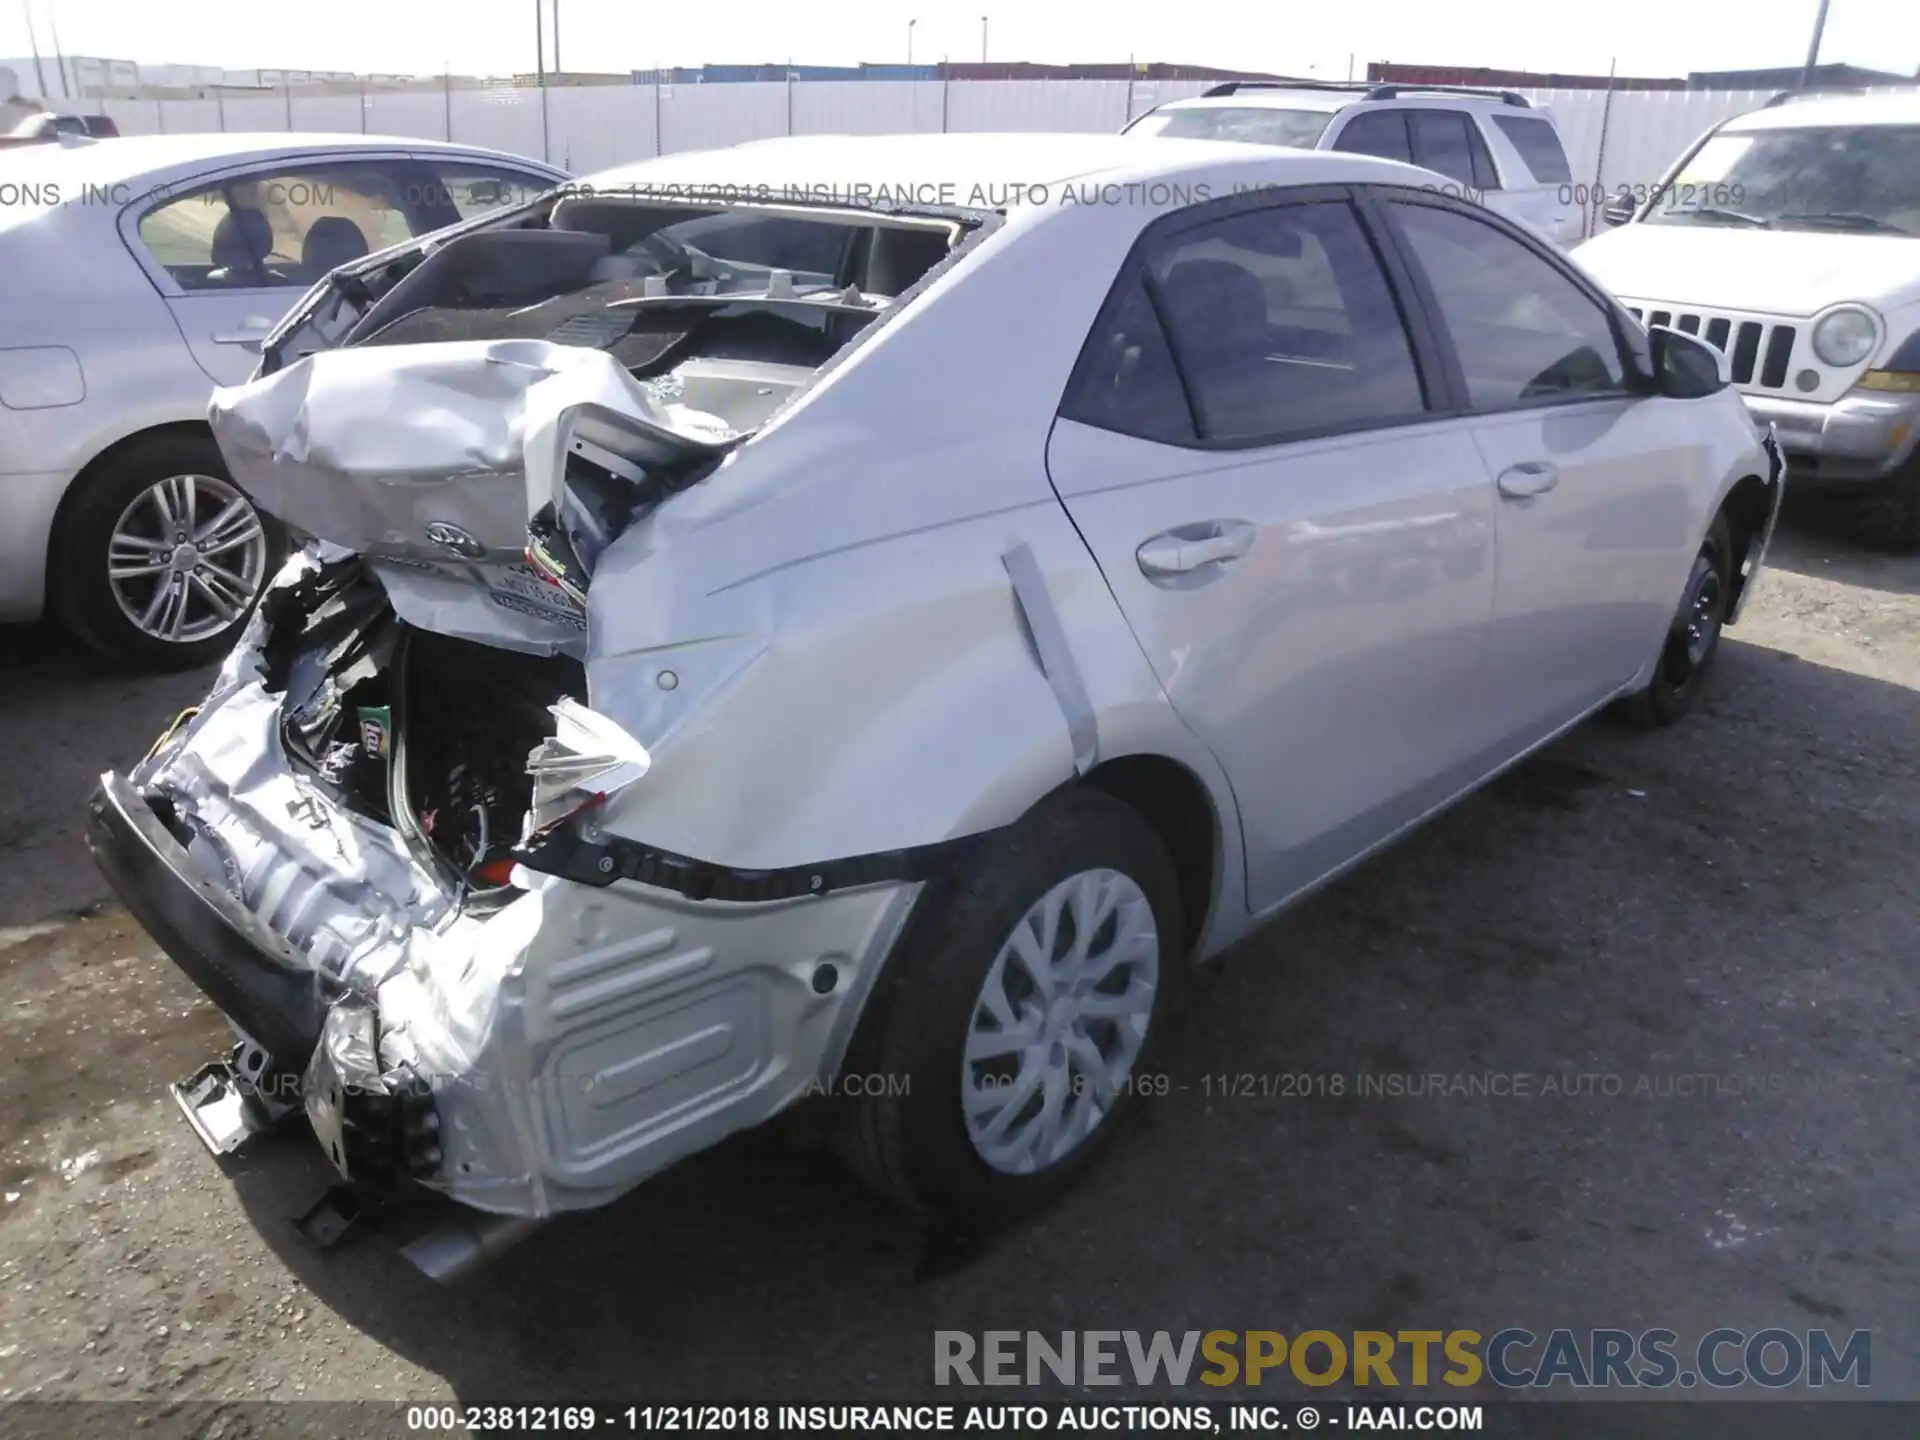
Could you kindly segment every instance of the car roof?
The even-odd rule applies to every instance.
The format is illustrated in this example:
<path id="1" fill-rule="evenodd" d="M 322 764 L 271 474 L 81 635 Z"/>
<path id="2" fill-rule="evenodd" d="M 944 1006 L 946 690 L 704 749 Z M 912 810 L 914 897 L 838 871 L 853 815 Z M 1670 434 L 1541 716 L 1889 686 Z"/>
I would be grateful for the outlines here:
<path id="1" fill-rule="evenodd" d="M 1832 126 L 1920 124 L 1920 88 L 1825 95 L 1812 91 L 1804 98 L 1792 97 L 1728 121 L 1720 133 L 1745 133 L 1764 130 Z"/>
<path id="2" fill-rule="evenodd" d="M 407 137 L 315 132 L 214 133 L 118 137 L 73 143 L 53 142 L 6 151 L 0 170 L 6 180 L 27 185 L 57 181 L 63 188 L 124 185 L 183 166 L 299 154 L 306 151 L 389 150 L 459 154 L 496 153 L 477 147 Z M 535 160 L 527 162 L 541 168 L 554 169 Z"/>
<path id="3" fill-rule="evenodd" d="M 1222 151 L 1242 152 L 1237 161 L 1259 171 L 1261 182 L 1283 184 L 1368 178 L 1381 183 L 1406 183 L 1402 174 L 1347 174 L 1347 163 L 1366 158 L 1215 141 L 1101 134 L 989 132 L 867 136 L 821 135 L 776 138 L 715 151 L 684 152 L 617 167 L 581 178 L 581 187 L 598 190 L 686 188 L 696 198 L 858 202 L 862 186 L 879 202 L 931 208 L 1001 209 L 1020 202 L 1022 189 L 1096 177 L 1112 183 L 1144 182 L 1234 164 Z"/>

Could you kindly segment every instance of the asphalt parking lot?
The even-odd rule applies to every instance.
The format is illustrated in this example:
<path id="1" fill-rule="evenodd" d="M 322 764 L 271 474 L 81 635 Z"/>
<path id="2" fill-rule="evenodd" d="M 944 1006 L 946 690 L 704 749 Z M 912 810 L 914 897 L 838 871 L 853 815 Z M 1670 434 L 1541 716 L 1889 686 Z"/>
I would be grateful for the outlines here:
<path id="1" fill-rule="evenodd" d="M 1700 714 L 1653 737 L 1594 722 L 1241 946 L 1198 987 L 1169 1052 L 1169 1093 L 1143 1106 L 1140 1127 L 1065 1204 L 1019 1229 L 967 1247 L 933 1240 L 865 1194 L 828 1153 L 779 1130 L 738 1138 L 604 1211 L 549 1227 L 457 1290 L 436 1289 L 406 1268 L 378 1234 L 323 1255 L 289 1225 L 327 1181 L 317 1149 L 276 1139 L 223 1170 L 194 1141 L 163 1089 L 222 1045 L 220 1020 L 106 896 L 82 843 L 82 802 L 96 772 L 133 761 L 203 678 L 130 679 L 101 672 L 45 630 L 0 634 L 0 1397 L 107 1398 L 906 1398 L 931 1390 L 934 1329 L 1528 1328 L 1870 1329 L 1875 1395 L 1920 1399 L 1920 1054 L 1915 897 L 1920 895 L 1920 562 L 1873 555 L 1797 520 L 1783 530 L 1763 593 L 1728 642 Z M 1527 1076 L 1526 1096 L 1359 1095 L 1362 1076 Z"/>

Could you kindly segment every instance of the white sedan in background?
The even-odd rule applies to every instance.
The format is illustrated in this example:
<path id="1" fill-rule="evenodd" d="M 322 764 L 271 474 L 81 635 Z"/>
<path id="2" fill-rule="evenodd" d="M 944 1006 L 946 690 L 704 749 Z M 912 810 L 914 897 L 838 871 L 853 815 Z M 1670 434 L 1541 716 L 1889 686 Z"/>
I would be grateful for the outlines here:
<path id="1" fill-rule="evenodd" d="M 53 142 L 0 155 L 0 622 L 33 620 L 50 611 L 90 647 L 124 661 L 165 669 L 194 665 L 220 655 L 278 560 L 278 536 L 234 485 L 205 424 L 213 386 L 243 382 L 257 364 L 261 339 L 291 304 L 332 268 L 551 187 L 566 175 L 534 160 L 426 141 L 353 135 L 204 134 Z"/>

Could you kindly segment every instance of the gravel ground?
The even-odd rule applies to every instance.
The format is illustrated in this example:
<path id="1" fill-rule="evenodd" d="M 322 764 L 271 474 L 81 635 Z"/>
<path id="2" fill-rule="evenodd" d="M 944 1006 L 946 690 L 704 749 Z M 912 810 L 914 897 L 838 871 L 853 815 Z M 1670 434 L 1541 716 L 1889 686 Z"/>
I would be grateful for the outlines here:
<path id="1" fill-rule="evenodd" d="M 202 1153 L 163 1089 L 222 1046 L 219 1018 L 105 894 L 82 845 L 81 803 L 96 771 L 130 763 L 204 678 L 131 679 L 98 672 L 44 630 L 0 635 L 0 1259 L 0 1397 L 183 1398 L 897 1398 L 929 1390 L 935 1328 L 1083 1329 L 1628 1327 L 1872 1330 L 1875 1393 L 1920 1399 L 1920 1130 L 1916 1116 L 1915 896 L 1920 888 L 1920 563 L 1877 557 L 1799 527 L 1783 530 L 1762 595 L 1728 643 L 1700 713 L 1654 737 L 1593 723 L 1247 942 L 1204 978 L 1170 1048 L 1171 1093 L 1143 1106 L 1141 1127 L 1068 1202 L 1022 1228 L 968 1248 L 935 1242 L 870 1198 L 823 1153 L 779 1129 L 741 1138 L 658 1179 L 613 1208 L 548 1228 L 459 1289 L 438 1290 L 406 1269 L 380 1234 L 322 1255 L 289 1226 L 327 1181 L 311 1145 L 277 1137 L 225 1167 Z M 1356 1096 L 1357 1077 L 1393 1073 L 1527 1076 L 1526 1099 Z M 1283 1095 L 1277 1076 L 1344 1077 L 1345 1094 Z"/>

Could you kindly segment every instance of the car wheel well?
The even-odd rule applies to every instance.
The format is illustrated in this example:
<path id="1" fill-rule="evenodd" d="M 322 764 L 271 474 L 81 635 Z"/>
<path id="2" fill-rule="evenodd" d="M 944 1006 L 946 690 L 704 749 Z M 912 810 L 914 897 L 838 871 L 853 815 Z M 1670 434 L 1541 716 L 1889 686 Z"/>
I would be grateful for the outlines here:
<path id="1" fill-rule="evenodd" d="M 1773 502 L 1768 484 L 1757 475 L 1749 475 L 1741 478 L 1730 491 L 1719 512 L 1725 521 L 1732 551 L 1730 562 L 1732 596 L 1729 609 L 1736 607 L 1747 579 L 1746 562 L 1753 548 L 1763 537 Z"/>
<path id="2" fill-rule="evenodd" d="M 67 526 L 77 499 L 95 475 L 111 467 L 127 454 L 158 439 L 176 437 L 212 439 L 210 425 L 202 421 L 179 421 L 154 426 L 125 436 L 109 445 L 94 456 L 77 472 L 61 497 L 48 533 L 49 587 L 51 582 L 53 564 L 61 554 Z"/>
<path id="3" fill-rule="evenodd" d="M 1198 945 L 1213 907 L 1221 850 L 1218 818 L 1206 786 L 1189 768 L 1165 756 L 1145 754 L 1116 757 L 1097 765 L 1082 780 L 1130 806 L 1158 833 L 1172 859 L 1179 886 L 1186 945 L 1190 953 Z"/>

